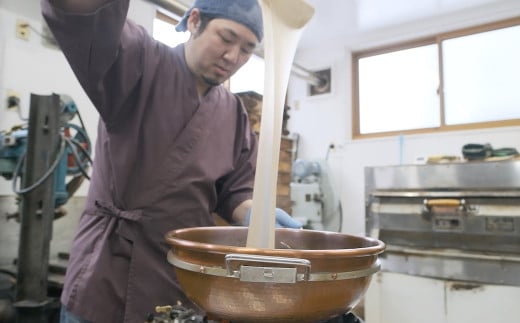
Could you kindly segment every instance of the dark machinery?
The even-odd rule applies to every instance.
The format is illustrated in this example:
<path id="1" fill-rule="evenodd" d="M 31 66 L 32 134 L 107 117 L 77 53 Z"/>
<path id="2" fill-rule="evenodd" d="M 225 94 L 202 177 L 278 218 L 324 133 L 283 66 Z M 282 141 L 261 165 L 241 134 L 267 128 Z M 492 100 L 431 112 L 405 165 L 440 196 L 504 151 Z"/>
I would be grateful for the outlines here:
<path id="1" fill-rule="evenodd" d="M 156 307 L 156 313 L 150 313 L 144 323 L 233 323 L 233 321 L 216 321 L 204 316 L 197 315 L 194 311 L 183 307 L 181 303 L 173 306 L 169 305 Z M 351 313 L 346 313 L 327 321 L 317 322 L 318 323 L 363 323 L 362 319 Z"/>
<path id="2" fill-rule="evenodd" d="M 342 226 L 342 211 L 340 199 L 334 186 L 327 159 L 320 159 L 311 161 L 307 160 L 298 159 L 293 162 L 292 171 L 293 179 L 290 184 L 291 192 L 292 212 L 296 215 L 299 220 L 304 223 L 304 228 L 318 230 L 323 230 L 341 232 Z"/>
<path id="3" fill-rule="evenodd" d="M 56 209 L 65 204 L 70 196 L 74 194 L 83 178 L 88 178 L 86 171 L 90 163 L 91 143 L 76 105 L 70 97 L 65 95 L 59 95 L 59 120 L 60 136 L 59 151 L 50 167 L 41 178 L 31 185 L 22 189 L 17 188 L 18 178 L 23 179 L 23 172 L 22 168 L 27 151 L 29 124 L 19 125 L 14 127 L 8 131 L 0 131 L 0 176 L 12 181 L 13 192 L 18 195 L 22 195 L 38 187 L 51 175 L 55 176 L 54 200 Z M 80 125 L 71 122 L 77 115 Z M 73 178 L 67 183 L 67 177 Z"/>
<path id="4" fill-rule="evenodd" d="M 91 144 L 77 107 L 70 97 L 63 95 L 38 96 L 33 94 L 31 98 L 29 120 L 28 124 L 17 126 L 8 131 L 0 132 L 0 176 L 12 181 L 12 188 L 17 197 L 18 211 L 8 215 L 8 219 L 14 219 L 20 223 L 20 237 L 15 273 L 10 273 L 13 278 L 8 280 L 11 293 L 4 293 L 0 310 L 1 322 L 20 322 L 57 322 L 59 315 L 59 292 L 50 296 L 48 282 L 50 241 L 52 237 L 53 220 L 66 214 L 62 207 L 79 187 L 82 181 L 88 177 L 87 171 L 91 163 Z M 79 120 L 80 125 L 71 122 L 76 116 Z"/>

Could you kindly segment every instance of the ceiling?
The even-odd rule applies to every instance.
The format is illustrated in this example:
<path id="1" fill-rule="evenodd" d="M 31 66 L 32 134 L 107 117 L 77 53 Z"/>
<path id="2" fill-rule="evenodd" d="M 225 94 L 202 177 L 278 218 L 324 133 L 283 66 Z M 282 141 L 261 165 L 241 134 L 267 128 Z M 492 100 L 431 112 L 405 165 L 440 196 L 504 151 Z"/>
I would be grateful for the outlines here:
<path id="1" fill-rule="evenodd" d="M 415 22 L 435 19 L 456 13 L 462 10 L 470 11 L 487 7 L 499 8 L 501 4 L 512 3 L 518 4 L 519 0 L 391 0 L 304 0 L 315 8 L 315 14 L 306 27 L 299 44 L 300 48 L 315 46 L 317 38 L 320 42 L 346 40 L 367 33 Z M 40 16 L 39 4 L 40 0 L 0 0 L 0 6 L 38 20 Z M 189 7 L 194 0 L 162 0 L 165 1 L 182 3 L 185 7 Z"/>
<path id="2" fill-rule="evenodd" d="M 520 11 L 520 0 L 514 0 L 368 0 L 303 0 L 315 8 L 315 13 L 305 28 L 298 45 L 299 49 L 315 47 L 318 39 L 320 45 L 329 42 L 351 44 L 356 41 L 368 39 L 370 35 L 383 31 L 388 35 L 392 33 L 399 35 L 405 30 L 415 30 L 418 24 L 427 25 L 428 27 L 446 24 L 457 25 L 463 24 L 460 20 L 461 13 L 469 14 L 478 12 L 480 16 L 489 14 L 491 16 L 501 10 L 506 12 L 513 3 Z M 180 3 L 181 7 L 188 8 L 193 4 L 194 0 L 159 0 L 174 3 Z M 289 1 L 287 0 L 274 0 L 278 1 Z M 158 0 L 147 0 L 153 2 Z"/>
<path id="3" fill-rule="evenodd" d="M 499 4 L 516 2 L 518 0 L 391 0 L 305 0 L 315 8 L 315 15 L 308 24 L 301 38 L 300 47 L 307 47 L 314 46 L 317 39 L 321 42 L 342 39 L 347 40 L 365 34 L 372 33 L 377 31 L 420 22 L 453 16 L 462 11 L 470 12 L 488 7 L 497 8 Z"/>

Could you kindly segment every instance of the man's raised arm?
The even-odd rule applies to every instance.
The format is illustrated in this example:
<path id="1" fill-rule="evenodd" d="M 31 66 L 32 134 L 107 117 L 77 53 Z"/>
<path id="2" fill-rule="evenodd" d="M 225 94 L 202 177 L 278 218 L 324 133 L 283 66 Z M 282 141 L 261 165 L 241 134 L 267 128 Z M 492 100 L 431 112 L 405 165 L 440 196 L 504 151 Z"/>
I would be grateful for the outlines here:
<path id="1" fill-rule="evenodd" d="M 90 13 L 94 11 L 108 3 L 109 3 L 115 0 L 48 0 L 54 6 L 67 12 L 79 14 L 84 13 Z"/>

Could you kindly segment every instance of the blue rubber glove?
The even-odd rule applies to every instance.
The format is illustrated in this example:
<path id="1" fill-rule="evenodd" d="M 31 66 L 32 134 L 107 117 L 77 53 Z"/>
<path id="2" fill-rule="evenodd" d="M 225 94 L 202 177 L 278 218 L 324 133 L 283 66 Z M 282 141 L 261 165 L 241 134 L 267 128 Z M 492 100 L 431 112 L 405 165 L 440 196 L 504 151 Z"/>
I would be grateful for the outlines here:
<path id="1" fill-rule="evenodd" d="M 275 226 L 278 228 L 288 228 L 299 229 L 303 226 L 300 222 L 296 220 L 286 212 L 283 209 L 277 208 L 275 210 L 275 215 L 276 221 Z M 250 218 L 251 210 L 249 208 L 245 216 L 245 225 L 248 226 L 250 222 Z"/>

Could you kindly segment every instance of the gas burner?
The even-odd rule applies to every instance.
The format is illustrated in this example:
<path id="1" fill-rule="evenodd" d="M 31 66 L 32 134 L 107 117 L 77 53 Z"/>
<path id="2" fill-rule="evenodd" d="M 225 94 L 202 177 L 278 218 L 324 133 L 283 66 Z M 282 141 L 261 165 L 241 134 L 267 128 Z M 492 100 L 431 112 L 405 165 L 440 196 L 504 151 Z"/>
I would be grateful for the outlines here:
<path id="1" fill-rule="evenodd" d="M 174 306 L 169 305 L 165 306 L 156 306 L 156 314 L 149 314 L 145 322 L 150 323 L 232 323 L 232 321 L 217 321 L 211 320 L 204 316 L 197 314 L 194 310 L 186 308 L 179 304 Z M 365 323 L 358 317 L 351 313 L 346 313 L 332 319 L 318 322 L 316 323 Z"/>
<path id="2" fill-rule="evenodd" d="M 156 306 L 155 311 L 157 313 L 150 313 L 147 317 L 145 322 L 150 323 L 214 323 L 205 317 L 198 314 L 192 309 L 188 309 L 179 304 L 173 306 L 169 305 L 163 306 Z"/>
<path id="3" fill-rule="evenodd" d="M 355 315 L 351 313 L 346 313 L 326 321 L 318 322 L 321 323 L 363 323 L 365 322 Z"/>

